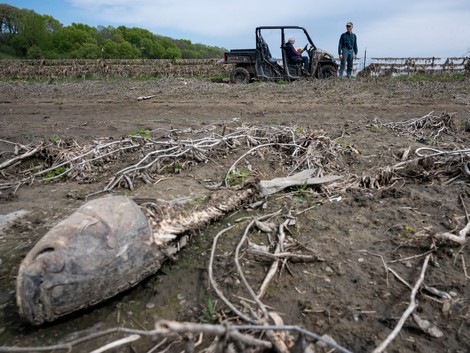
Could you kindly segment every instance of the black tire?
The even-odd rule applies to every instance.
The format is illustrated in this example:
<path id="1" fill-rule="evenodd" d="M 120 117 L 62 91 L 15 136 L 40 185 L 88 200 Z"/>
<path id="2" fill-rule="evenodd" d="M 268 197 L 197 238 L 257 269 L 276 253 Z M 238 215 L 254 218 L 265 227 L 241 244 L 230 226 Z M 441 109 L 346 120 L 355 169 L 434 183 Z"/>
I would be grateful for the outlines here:
<path id="1" fill-rule="evenodd" d="M 328 64 L 326 65 L 322 65 L 318 70 L 318 72 L 317 77 L 320 79 L 332 79 L 337 77 L 337 67 L 336 67 L 333 65 Z"/>
<path id="2" fill-rule="evenodd" d="M 237 67 L 232 70 L 232 71 L 230 75 L 230 82 L 236 84 L 245 84 L 249 83 L 251 78 L 248 70 L 242 67 Z"/>

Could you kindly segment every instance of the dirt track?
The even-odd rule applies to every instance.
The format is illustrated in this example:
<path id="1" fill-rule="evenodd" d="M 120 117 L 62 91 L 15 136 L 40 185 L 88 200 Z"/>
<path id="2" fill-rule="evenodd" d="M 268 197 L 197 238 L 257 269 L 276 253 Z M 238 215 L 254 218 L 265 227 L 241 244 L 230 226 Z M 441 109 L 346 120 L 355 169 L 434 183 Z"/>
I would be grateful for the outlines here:
<path id="1" fill-rule="evenodd" d="M 470 118 L 470 86 L 468 81 L 401 81 L 396 79 L 298 82 L 290 84 L 258 83 L 242 86 L 192 79 L 173 79 L 154 81 L 95 81 L 56 83 L 0 83 L 0 139 L 25 145 L 55 136 L 85 145 L 99 139 L 111 138 L 117 140 L 135 131 L 150 130 L 161 140 L 170 129 L 179 129 L 185 137 L 206 128 L 220 132 L 245 126 L 278 126 L 299 127 L 315 136 L 323 134 L 352 151 L 338 162 L 344 175 L 356 177 L 375 175 L 380 169 L 399 163 L 406 149 L 411 147 L 410 158 L 416 148 L 428 146 L 444 150 L 469 149 L 470 132 L 464 132 L 464 121 Z M 420 229 L 433 228 L 437 233 L 458 232 L 467 223 L 464 205 L 470 211 L 469 181 L 458 167 L 445 174 L 439 173 L 444 167 L 440 165 L 434 169 L 418 166 L 406 175 L 394 175 L 395 182 L 375 188 L 363 184 L 331 195 L 319 188 L 281 193 L 269 199 L 267 210 L 255 210 L 258 215 L 283 208 L 299 214 L 289 234 L 293 242 L 317 254 L 322 260 L 311 263 L 290 263 L 270 286 L 263 302 L 281 315 L 285 324 L 301 326 L 320 335 L 326 334 L 353 352 L 370 352 L 389 334 L 408 305 L 411 291 L 385 268 L 384 262 L 412 286 L 417 281 L 424 257 L 414 257 L 429 250 L 429 242 L 411 242 Z M 206 272 L 212 237 L 227 224 L 252 213 L 237 213 L 199 233 L 173 262 L 135 288 L 99 306 L 70 316 L 36 330 L 19 321 L 15 301 L 15 277 L 22 258 L 40 237 L 84 202 L 84 196 L 103 189 L 109 173 L 89 185 L 70 181 L 53 183 L 36 180 L 32 185 L 0 191 L 0 216 L 24 209 L 30 213 L 0 233 L 0 342 L 9 345 L 46 345 L 76 338 L 77 332 L 88 333 L 116 326 L 152 329 L 154 317 L 200 322 L 206 315 L 209 296 L 215 301 L 217 315 L 233 317 L 209 288 Z M 470 254 L 467 248 L 439 244 L 425 275 L 425 284 L 450 294 L 452 299 L 444 300 L 421 290 L 417 315 L 439 326 L 445 337 L 434 338 L 422 332 L 411 318 L 386 352 L 470 352 L 470 292 L 462 260 L 466 261 L 466 269 L 469 274 Z M 199 199 L 211 192 L 204 188 L 204 180 L 220 181 L 241 151 L 188 168 L 151 186 L 138 184 L 134 191 L 115 190 L 131 196 L 169 200 L 189 198 Z M 443 135 L 438 145 L 427 145 L 431 141 L 393 132 L 382 124 L 422 117 L 431 112 L 438 116 L 446 112 L 453 116 L 454 130 L 452 135 Z M 229 258 L 243 229 L 241 225 L 223 245 L 215 270 L 226 291 L 239 297 L 247 297 L 240 286 Z M 246 265 L 247 277 L 255 288 L 262 282 L 269 264 L 250 258 Z M 252 164 L 258 177 L 270 177 L 283 171 L 257 159 Z M 16 180 L 24 165 L 2 170 L 0 184 Z M 13 145 L 0 141 L 0 164 L 10 158 Z M 147 352 L 155 343 L 141 341 L 134 346 L 140 352 Z M 155 96 L 150 99 L 138 100 L 142 96 Z M 461 161 L 469 163 L 468 153 Z M 120 160 L 122 166 L 132 160 Z"/>

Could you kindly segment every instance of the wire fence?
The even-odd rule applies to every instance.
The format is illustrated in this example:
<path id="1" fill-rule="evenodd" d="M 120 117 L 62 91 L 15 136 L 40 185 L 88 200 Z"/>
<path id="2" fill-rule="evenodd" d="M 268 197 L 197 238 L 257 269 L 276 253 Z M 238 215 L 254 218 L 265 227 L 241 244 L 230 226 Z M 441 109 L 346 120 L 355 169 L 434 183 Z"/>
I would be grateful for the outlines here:
<path id="1" fill-rule="evenodd" d="M 353 66 L 353 75 L 360 77 L 373 77 L 400 76 L 423 75 L 427 76 L 442 75 L 464 75 L 470 78 L 470 57 L 450 57 L 446 58 L 432 57 L 418 57 L 396 58 L 389 57 L 387 58 L 372 58 L 367 60 L 364 58 L 357 58 Z M 340 64 L 339 59 L 336 63 Z"/>

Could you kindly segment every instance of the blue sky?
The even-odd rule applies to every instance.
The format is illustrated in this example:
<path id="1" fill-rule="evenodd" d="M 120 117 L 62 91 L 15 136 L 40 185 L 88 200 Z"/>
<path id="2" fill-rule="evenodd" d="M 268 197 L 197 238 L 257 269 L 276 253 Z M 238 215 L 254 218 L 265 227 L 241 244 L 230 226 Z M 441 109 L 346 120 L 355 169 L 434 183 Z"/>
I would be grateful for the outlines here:
<path id="1" fill-rule="evenodd" d="M 145 28 L 154 33 L 177 39 L 188 39 L 193 42 L 227 48 L 252 48 L 254 44 L 254 27 L 264 25 L 296 25 L 305 27 L 309 32 L 316 46 L 337 55 L 337 45 L 340 34 L 345 31 L 345 24 L 349 21 L 354 22 L 354 32 L 358 35 L 359 53 L 361 58 L 367 50 L 367 57 L 441 57 L 470 56 L 470 0 L 397 0 L 393 1 L 361 0 L 352 1 L 336 0 L 322 1 L 298 0 L 294 2 L 271 0 L 240 0 L 234 1 L 212 0 L 63 0 L 4 0 L 3 2 L 20 8 L 31 9 L 40 14 L 50 15 L 66 26 L 74 22 L 93 26 L 120 26 Z M 297 44 L 303 46 L 302 40 L 298 39 Z"/>

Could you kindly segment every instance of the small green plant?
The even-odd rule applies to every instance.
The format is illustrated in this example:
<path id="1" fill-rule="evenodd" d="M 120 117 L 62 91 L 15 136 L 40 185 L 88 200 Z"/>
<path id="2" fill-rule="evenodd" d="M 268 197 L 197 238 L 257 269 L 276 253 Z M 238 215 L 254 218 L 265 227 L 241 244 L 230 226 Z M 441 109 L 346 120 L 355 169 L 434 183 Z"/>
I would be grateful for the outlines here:
<path id="1" fill-rule="evenodd" d="M 250 173 L 247 169 L 238 168 L 237 169 L 230 171 L 226 176 L 227 185 L 230 186 L 234 186 L 239 185 L 244 183 L 248 177 L 249 177 Z"/>
<path id="2" fill-rule="evenodd" d="M 297 135 L 301 135 L 305 134 L 305 130 L 303 128 L 299 127 L 297 129 L 296 127 L 295 134 Z"/>
<path id="3" fill-rule="evenodd" d="M 60 174 L 60 179 L 64 179 L 65 177 L 65 175 L 68 171 L 69 170 L 64 167 L 58 167 L 53 170 L 48 172 L 46 175 L 46 180 L 50 181 L 57 178 Z"/>
<path id="4" fill-rule="evenodd" d="M 55 143 L 59 143 L 61 140 L 60 136 L 55 134 L 50 138 L 51 141 Z"/>
<path id="5" fill-rule="evenodd" d="M 310 201 L 312 195 L 309 189 L 307 182 L 302 183 L 304 184 L 295 187 L 293 191 L 295 197 L 300 201 L 300 200 L 303 201 L 305 200 Z"/>
<path id="6" fill-rule="evenodd" d="M 209 323 L 213 324 L 218 322 L 219 321 L 219 317 L 215 312 L 215 308 L 212 300 L 209 296 L 206 309 L 204 313 L 204 317 L 203 322 L 205 323 Z"/>
<path id="7" fill-rule="evenodd" d="M 348 146 L 349 145 L 345 142 L 339 139 L 335 142 L 344 149 L 346 149 Z"/>
<path id="8" fill-rule="evenodd" d="M 175 161 L 174 169 L 174 173 L 177 174 L 181 172 L 183 168 L 183 167 L 180 163 L 176 162 Z"/>
<path id="9" fill-rule="evenodd" d="M 148 139 L 151 139 L 152 137 L 151 131 L 145 129 L 142 129 L 134 131 L 129 134 L 132 137 L 140 137 Z"/>
<path id="10" fill-rule="evenodd" d="M 294 193 L 300 195 L 306 195 L 304 194 L 308 193 L 308 185 L 306 181 L 301 185 L 297 186 L 294 189 Z"/>
<path id="11" fill-rule="evenodd" d="M 406 225 L 404 228 L 404 232 L 402 233 L 398 233 L 398 238 L 402 240 L 403 239 L 410 239 L 414 232 L 413 228 L 410 226 Z"/>

